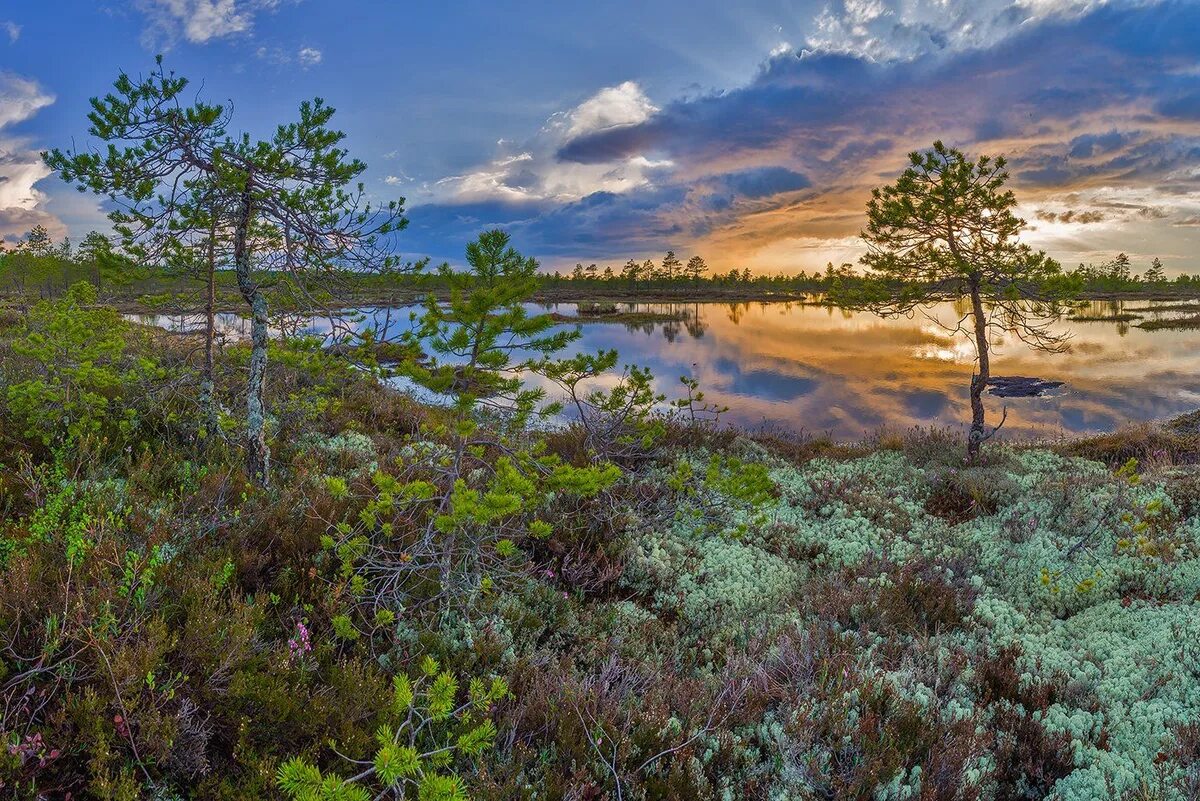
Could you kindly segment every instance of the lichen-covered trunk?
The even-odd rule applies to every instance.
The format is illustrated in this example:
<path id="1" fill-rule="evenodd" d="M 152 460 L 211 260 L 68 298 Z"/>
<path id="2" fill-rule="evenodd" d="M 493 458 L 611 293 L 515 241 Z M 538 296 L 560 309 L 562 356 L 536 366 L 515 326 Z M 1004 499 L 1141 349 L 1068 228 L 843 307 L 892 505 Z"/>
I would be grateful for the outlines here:
<path id="1" fill-rule="evenodd" d="M 970 397 L 972 413 L 972 423 L 968 439 L 968 458 L 973 461 L 978 457 L 982 443 L 987 437 L 985 426 L 985 413 L 982 395 L 990 379 L 990 366 L 986 319 L 981 298 L 978 279 L 972 279 L 970 287 L 971 291 L 972 313 L 978 358 L 978 370 L 971 378 Z"/>
<path id="2" fill-rule="evenodd" d="M 247 384 L 246 455 L 247 472 L 252 480 L 264 487 L 269 483 L 269 450 L 266 443 L 264 391 L 268 341 L 268 317 L 267 302 L 256 283 L 252 280 L 249 241 L 249 228 L 252 215 L 252 201 L 249 179 L 242 196 L 234 237 L 234 253 L 235 271 L 240 292 L 251 309 L 251 354 Z"/>
<path id="3" fill-rule="evenodd" d="M 204 360 L 201 381 L 201 403 L 206 435 L 210 437 L 217 435 L 219 423 L 215 399 L 214 362 L 215 312 L 215 225 L 210 230 L 207 257 L 207 279 L 205 301 L 205 343 Z"/>

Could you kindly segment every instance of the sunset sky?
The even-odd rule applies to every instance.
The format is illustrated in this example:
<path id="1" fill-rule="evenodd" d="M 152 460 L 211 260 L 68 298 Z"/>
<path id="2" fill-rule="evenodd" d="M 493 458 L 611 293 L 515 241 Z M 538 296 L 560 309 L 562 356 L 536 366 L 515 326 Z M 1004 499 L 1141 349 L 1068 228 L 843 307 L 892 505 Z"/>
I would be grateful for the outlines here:
<path id="1" fill-rule="evenodd" d="M 37 223 L 74 238 L 107 226 L 102 205 L 49 175 L 36 154 L 42 148 L 86 143 L 87 98 L 105 91 L 119 69 L 145 73 L 158 52 L 208 100 L 234 103 L 234 127 L 260 134 L 293 117 L 299 101 L 318 94 L 335 106 L 351 152 L 368 163 L 367 188 L 376 199 L 406 197 L 412 223 L 399 242 L 404 254 L 460 261 L 464 242 L 485 227 L 501 226 L 548 268 L 658 256 L 667 249 L 703 255 L 713 267 L 792 272 L 856 259 L 869 189 L 896 176 L 908 151 L 940 139 L 971 153 L 1007 154 L 1030 240 L 1068 265 L 1128 252 L 1137 272 L 1158 255 L 1171 273 L 1200 271 L 1200 3 L 1066 0 L 905 0 L 617 2 L 468 2 L 418 3 L 311 0 L 159 0 L 34 2 L 3 0 L 0 4 L 0 234 L 11 239 Z"/>

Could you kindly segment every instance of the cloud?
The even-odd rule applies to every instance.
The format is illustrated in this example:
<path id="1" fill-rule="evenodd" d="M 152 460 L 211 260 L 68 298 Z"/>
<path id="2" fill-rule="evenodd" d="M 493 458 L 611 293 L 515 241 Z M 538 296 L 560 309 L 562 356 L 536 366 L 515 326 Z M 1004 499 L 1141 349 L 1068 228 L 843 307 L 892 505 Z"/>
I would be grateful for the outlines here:
<path id="1" fill-rule="evenodd" d="M 1105 162 L 1073 159 L 1084 155 L 1114 159 L 1138 147 L 1181 161 L 1188 153 L 1166 153 L 1179 132 L 1166 128 L 1170 103 L 1200 89 L 1196 74 L 1167 74 L 1166 69 L 1188 58 L 1200 44 L 1200 8 L 1169 2 L 1156 9 L 1105 7 L 1083 16 L 1045 21 L 1008 36 L 987 49 L 929 53 L 893 64 L 834 50 L 804 50 L 771 57 L 747 86 L 673 102 L 642 124 L 575 137 L 559 152 L 564 161 L 602 162 L 636 153 L 655 152 L 690 163 L 773 150 L 792 153 L 799 162 L 822 163 L 837 169 L 835 157 L 843 148 L 883 137 L 899 141 L 901 150 L 924 144 L 939 135 L 965 145 L 1026 139 L 1033 145 L 1049 145 L 1018 167 L 1025 170 L 1060 168 L 1043 179 L 1097 171 Z M 1118 130 L 1110 120 L 1106 133 L 1080 137 L 1078 122 L 1086 131 L 1107 115 L 1122 123 Z M 968 4 L 938 3 L 954 9 Z"/>
<path id="2" fill-rule="evenodd" d="M 37 151 L 30 149 L 28 141 L 23 137 L 12 135 L 8 129 L 29 119 L 54 102 L 55 97 L 40 86 L 37 82 L 12 73 L 0 73 L 0 235 L 12 239 L 37 224 L 42 224 L 56 233 L 62 233 L 64 229 L 57 219 L 42 208 L 46 195 L 36 188 L 36 184 L 50 174 Z"/>
<path id="3" fill-rule="evenodd" d="M 1044 1 L 1020 4 L 935 2 L 931 4 L 909 3 L 847 2 L 838 6 L 844 25 L 858 28 L 858 44 L 773 54 L 745 86 L 667 102 L 644 122 L 572 137 L 558 151 L 562 161 L 597 166 L 641 155 L 671 161 L 674 180 L 701 184 L 733 169 L 779 167 L 806 177 L 812 186 L 804 193 L 758 194 L 760 202 L 724 218 L 709 216 L 712 226 L 699 245 L 722 251 L 715 260 L 757 258 L 767 251 L 796 253 L 778 242 L 820 235 L 834 250 L 863 226 L 862 208 L 870 188 L 893 178 L 904 163 L 904 154 L 940 138 L 970 151 L 1008 154 L 1019 197 L 1033 201 L 1105 187 L 1155 189 L 1136 209 L 1105 208 L 1092 214 L 1054 208 L 1055 222 L 1114 226 L 1177 216 L 1200 197 L 1200 74 L 1194 68 L 1194 53 L 1200 50 L 1200 7 L 1189 3 L 1089 3 Z M 984 14 L 988 33 L 977 33 L 983 21 L 969 18 L 977 37 L 941 39 L 926 26 L 924 40 L 915 44 L 911 14 L 937 6 L 958 26 L 966 16 Z M 1047 236 L 1066 230 L 1043 225 L 1038 230 Z M 1046 237 L 1044 246 L 1075 244 Z M 771 268 L 806 266 L 775 261 Z"/>
<path id="4" fill-rule="evenodd" d="M 261 60 L 280 67 L 286 67 L 294 64 L 305 70 L 320 64 L 323 59 L 323 53 L 318 49 L 310 47 L 302 47 L 294 53 L 279 46 L 260 45 L 255 51 L 255 56 Z"/>
<path id="5" fill-rule="evenodd" d="M 807 188 L 812 184 L 806 176 L 784 167 L 769 166 L 745 169 L 717 176 L 718 182 L 739 196 L 750 198 L 759 198 Z"/>
<path id="6" fill-rule="evenodd" d="M 599 191 L 567 203 L 550 200 L 530 200 L 514 203 L 502 198 L 465 202 L 416 205 L 409 211 L 410 224 L 403 234 L 401 244 L 407 252 L 426 254 L 455 261 L 461 261 L 464 244 L 483 230 L 498 227 L 506 229 L 524 251 L 539 255 L 551 268 L 577 258 L 612 258 L 624 252 L 645 253 L 688 241 L 696 233 L 673 215 L 672 209 L 686 200 L 687 190 L 681 187 L 645 188 L 636 192 L 620 193 Z"/>
<path id="7" fill-rule="evenodd" d="M 0 72 L 0 130 L 24 121 L 35 115 L 39 110 L 52 104 L 56 98 L 47 92 L 35 81 L 10 72 Z"/>
<path id="8" fill-rule="evenodd" d="M 321 63 L 323 59 L 323 54 L 321 50 L 311 47 L 303 47 L 298 51 L 297 60 L 300 65 L 305 68 L 317 65 Z"/>
<path id="9" fill-rule="evenodd" d="M 565 144 L 578 138 L 626 129 L 650 120 L 658 110 L 635 82 L 625 82 L 618 85 L 601 89 L 572 108 L 552 115 L 532 138 L 522 144 L 499 139 L 496 155 L 489 161 L 459 175 L 447 176 L 427 186 L 418 201 L 456 203 L 502 200 L 527 203 L 553 199 L 562 203 L 572 203 L 598 192 L 618 194 L 651 185 L 656 175 L 671 167 L 670 161 L 652 159 L 638 154 L 600 164 L 562 162 L 556 154 Z"/>
<path id="10" fill-rule="evenodd" d="M 638 84 L 632 81 L 627 81 L 619 85 L 603 89 L 565 114 L 552 117 L 547 129 L 561 129 L 567 139 L 645 122 L 658 110 L 645 95 Z"/>
<path id="11" fill-rule="evenodd" d="M 1082 210 L 1069 209 L 1059 212 L 1048 210 L 1040 210 L 1036 212 L 1037 219 L 1046 222 L 1076 223 L 1084 225 L 1104 221 L 1106 217 L 1103 211 L 1095 210 Z"/>
<path id="12" fill-rule="evenodd" d="M 895 179 L 910 152 L 940 139 L 970 152 L 1008 155 L 1015 189 L 1032 224 L 1029 240 L 1067 262 L 1073 252 L 1126 249 L 1152 232 L 1164 243 L 1163 258 L 1183 260 L 1195 249 L 1179 236 L 1200 213 L 1200 88 L 1194 53 L 1200 52 L 1200 4 L 1168 0 L 1026 0 L 1016 3 L 993 0 L 840 0 L 829 5 L 801 49 L 775 48 L 744 85 L 652 101 L 635 82 L 610 86 L 551 118 L 534 136 L 523 142 L 500 141 L 494 159 L 415 194 L 412 220 L 443 221 L 456 238 L 489 224 L 505 224 L 545 256 L 622 259 L 670 248 L 702 252 L 715 270 L 749 265 L 758 269 L 810 270 L 857 257 L 870 188 Z M 443 251 L 456 256 L 461 239 Z M 422 248 L 443 244 L 423 238 Z"/>
<path id="13" fill-rule="evenodd" d="M 1103 0 L 908 0 L 834 0 L 815 20 L 806 44 L 808 50 L 844 54 L 876 61 L 909 60 L 933 54 L 948 54 L 988 48 L 1024 29 L 1048 20 L 1076 17 L 1108 4 Z"/>
<path id="14" fill-rule="evenodd" d="M 146 26 L 143 32 L 143 44 L 150 48 L 171 46 L 182 39 L 194 44 L 203 44 L 211 41 L 250 33 L 259 14 L 276 10 L 284 0 L 136 0 L 136 7 L 146 17 Z"/>
<path id="15" fill-rule="evenodd" d="M 1069 149 L 1067 154 L 1070 158 L 1081 159 L 1091 158 L 1100 155 L 1113 152 L 1123 145 L 1128 143 L 1133 134 L 1112 130 L 1106 133 L 1098 134 L 1085 134 L 1076 137 L 1069 142 Z"/>
<path id="16" fill-rule="evenodd" d="M 8 36 L 10 43 L 14 43 L 18 41 L 22 30 L 21 26 L 12 21 L 0 21 L 0 29 Z"/>

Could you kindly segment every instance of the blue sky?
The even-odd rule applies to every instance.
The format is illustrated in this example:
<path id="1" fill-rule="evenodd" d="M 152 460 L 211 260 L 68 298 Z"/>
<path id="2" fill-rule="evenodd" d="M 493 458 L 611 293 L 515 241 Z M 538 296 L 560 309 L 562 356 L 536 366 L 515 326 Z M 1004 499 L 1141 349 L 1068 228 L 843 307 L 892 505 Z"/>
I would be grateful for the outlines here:
<path id="1" fill-rule="evenodd" d="M 118 70 L 146 71 L 159 51 L 210 100 L 233 101 L 236 127 L 259 133 L 292 117 L 300 100 L 319 95 L 336 107 L 352 153 L 368 163 L 367 187 L 377 199 L 407 197 L 411 222 L 400 243 L 406 255 L 460 260 L 464 242 L 484 227 L 500 225 L 548 267 L 658 255 L 667 248 L 700 253 L 715 267 L 791 272 L 855 258 L 869 189 L 896 176 L 908 151 L 940 138 L 971 152 L 1008 153 L 1031 240 L 1068 264 L 1129 252 L 1137 267 L 1160 255 L 1170 270 L 1200 271 L 1200 4 L 1149 0 L 826 0 L 787 2 L 371 2 L 312 0 L 162 0 L 33 2 L 0 2 L 0 234 L 11 239 L 37 222 L 76 238 L 107 223 L 95 199 L 75 193 L 38 165 L 37 150 L 86 141 L 87 98 L 105 91 Z"/>

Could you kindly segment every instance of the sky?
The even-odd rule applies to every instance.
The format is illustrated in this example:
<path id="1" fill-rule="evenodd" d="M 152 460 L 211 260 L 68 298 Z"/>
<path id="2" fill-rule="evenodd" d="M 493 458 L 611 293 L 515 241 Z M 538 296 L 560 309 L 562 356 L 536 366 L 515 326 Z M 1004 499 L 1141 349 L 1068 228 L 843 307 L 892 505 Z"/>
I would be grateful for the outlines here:
<path id="1" fill-rule="evenodd" d="M 1128 252 L 1137 272 L 1158 256 L 1171 274 L 1200 270 L 1200 3 L 1171 0 L 773 0 L 731 3 L 726 0 L 450 0 L 441 3 L 337 0 L 0 0 L 0 234 L 11 241 L 37 223 L 72 239 L 108 227 L 101 199 L 75 192 L 41 165 L 39 150 L 87 144 L 87 100 L 106 91 L 118 72 L 146 73 L 157 53 L 206 100 L 233 105 L 233 128 L 260 136 L 295 116 L 300 101 L 318 95 L 334 106 L 350 152 L 369 164 L 363 180 L 375 201 L 405 198 L 410 224 L 397 243 L 404 255 L 461 263 L 465 243 L 485 228 L 502 227 L 547 269 L 567 269 L 577 261 L 613 264 L 675 252 L 703 255 L 712 268 L 792 273 L 858 259 L 869 190 L 896 179 L 907 153 L 940 139 L 969 154 L 1007 155 L 1029 242 L 1070 266 Z"/>

